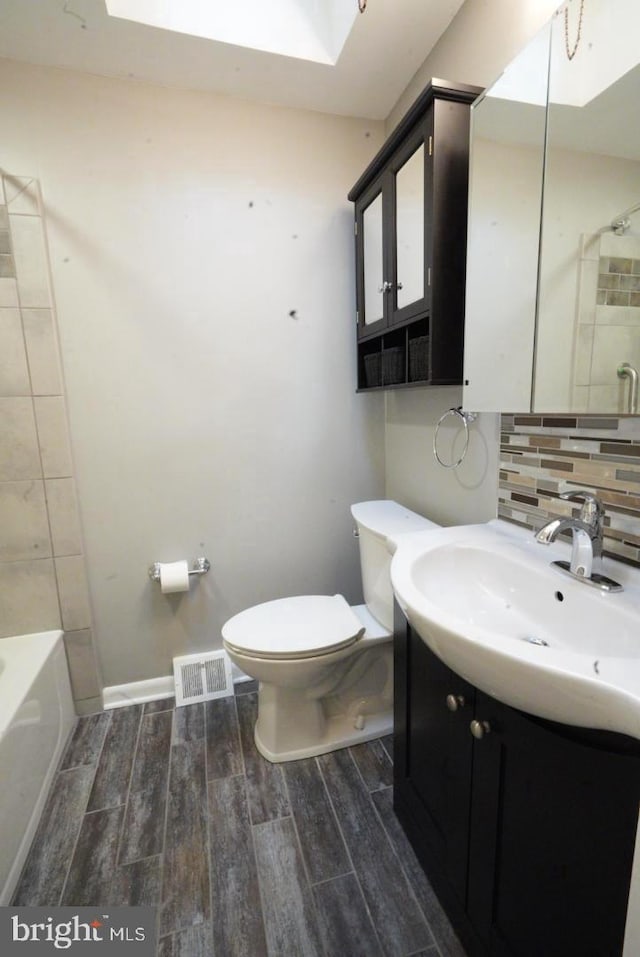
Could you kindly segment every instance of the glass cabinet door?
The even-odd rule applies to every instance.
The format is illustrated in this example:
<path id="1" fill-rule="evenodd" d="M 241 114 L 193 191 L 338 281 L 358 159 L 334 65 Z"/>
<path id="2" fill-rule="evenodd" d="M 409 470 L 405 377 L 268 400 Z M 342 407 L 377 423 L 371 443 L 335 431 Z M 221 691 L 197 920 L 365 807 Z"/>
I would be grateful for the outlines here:
<path id="1" fill-rule="evenodd" d="M 383 269 L 383 213 L 382 192 L 379 192 L 373 200 L 362 212 L 362 239 L 363 253 L 362 258 L 364 274 L 363 279 L 364 296 L 362 300 L 365 315 L 360 317 L 360 322 L 366 327 L 383 320 L 385 292 Z"/>
<path id="2" fill-rule="evenodd" d="M 396 172 L 395 206 L 396 210 L 396 290 L 398 311 L 425 297 L 425 254 L 424 187 L 425 181 L 424 142 L 415 151 Z"/>
<path id="3" fill-rule="evenodd" d="M 430 306 L 429 271 L 429 226 L 426 215 L 428 188 L 431 178 L 431 158 L 428 151 L 429 131 L 431 127 L 431 113 L 397 152 L 391 161 L 389 189 L 390 194 L 391 256 L 389 303 L 389 325 L 400 324 L 427 314 Z"/>

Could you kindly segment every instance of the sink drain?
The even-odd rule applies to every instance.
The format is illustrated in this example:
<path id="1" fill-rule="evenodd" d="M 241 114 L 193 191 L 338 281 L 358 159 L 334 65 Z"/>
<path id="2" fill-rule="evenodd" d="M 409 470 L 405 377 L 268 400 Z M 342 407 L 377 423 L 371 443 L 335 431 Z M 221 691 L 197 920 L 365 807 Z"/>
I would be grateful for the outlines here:
<path id="1" fill-rule="evenodd" d="M 537 646 L 541 646 L 548 647 L 549 643 L 545 640 L 541 638 L 533 636 L 525 636 L 521 639 L 526 642 Z"/>

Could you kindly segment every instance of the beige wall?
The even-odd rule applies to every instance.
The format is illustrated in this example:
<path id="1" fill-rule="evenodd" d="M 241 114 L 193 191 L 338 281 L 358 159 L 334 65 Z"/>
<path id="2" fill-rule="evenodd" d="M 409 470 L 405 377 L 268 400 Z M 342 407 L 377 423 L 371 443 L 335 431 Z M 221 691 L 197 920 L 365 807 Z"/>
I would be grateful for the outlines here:
<path id="1" fill-rule="evenodd" d="M 496 515 L 498 462 L 498 415 L 485 413 L 472 425 L 468 454 L 462 467 L 454 471 L 442 470 L 431 452 L 436 424 L 445 409 L 462 404 L 462 387 L 387 393 L 385 438 L 386 448 L 386 494 L 407 503 L 444 524 L 484 521 Z M 387 134 L 392 130 L 430 79 L 436 77 L 484 87 L 491 83 L 516 54 L 550 17 L 558 5 L 557 0 L 467 0 L 394 107 L 386 123 Z M 445 448 L 459 449 L 462 436 L 456 436 L 454 420 L 448 420 L 439 437 Z"/>
<path id="2" fill-rule="evenodd" d="M 352 212 L 345 194 L 383 140 L 382 124 L 269 107 L 218 96 L 177 91 L 6 62 L 0 63 L 1 168 L 37 176 L 42 184 L 98 654 L 107 686 L 168 674 L 172 655 L 220 646 L 220 626 L 229 615 L 255 602 L 294 593 L 343 591 L 350 601 L 361 598 L 357 551 L 351 535 L 350 502 L 383 495 L 383 398 L 355 395 L 354 297 Z M 207 555 L 213 567 L 186 595 L 166 597 L 146 578 L 149 563 Z"/>

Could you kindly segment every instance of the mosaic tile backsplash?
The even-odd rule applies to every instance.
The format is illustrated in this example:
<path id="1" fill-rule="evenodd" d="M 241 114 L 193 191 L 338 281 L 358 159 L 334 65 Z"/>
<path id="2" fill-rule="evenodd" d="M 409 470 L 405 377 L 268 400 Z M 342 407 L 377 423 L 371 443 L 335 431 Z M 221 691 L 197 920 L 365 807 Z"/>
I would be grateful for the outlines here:
<path id="1" fill-rule="evenodd" d="M 604 547 L 605 554 L 640 568 L 640 417 L 501 415 L 501 429 L 498 516 L 533 530 L 540 529 L 551 516 L 578 516 L 580 505 L 559 499 L 561 492 L 584 489 L 596 493 L 606 508 Z"/>

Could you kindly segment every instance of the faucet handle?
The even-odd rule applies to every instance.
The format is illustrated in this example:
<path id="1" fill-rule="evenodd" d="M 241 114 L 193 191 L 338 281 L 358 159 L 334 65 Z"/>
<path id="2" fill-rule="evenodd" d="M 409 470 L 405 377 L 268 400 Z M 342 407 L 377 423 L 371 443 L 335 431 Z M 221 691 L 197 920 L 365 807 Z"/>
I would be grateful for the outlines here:
<path id="1" fill-rule="evenodd" d="M 562 492 L 559 497 L 564 500 L 578 501 L 583 503 L 580 514 L 580 519 L 587 524 L 597 524 L 601 522 L 604 516 L 605 512 L 604 506 L 596 495 L 587 491 L 576 491 Z"/>

